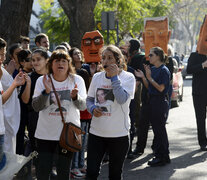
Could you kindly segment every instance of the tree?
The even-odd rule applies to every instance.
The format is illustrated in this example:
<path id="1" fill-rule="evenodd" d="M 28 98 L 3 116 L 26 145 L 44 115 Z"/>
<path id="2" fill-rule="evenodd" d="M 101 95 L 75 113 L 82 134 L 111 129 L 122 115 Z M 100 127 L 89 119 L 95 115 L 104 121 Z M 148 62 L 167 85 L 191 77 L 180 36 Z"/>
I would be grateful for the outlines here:
<path id="1" fill-rule="evenodd" d="M 140 37 L 142 32 L 144 28 L 144 18 L 149 17 L 168 16 L 170 11 L 169 11 L 177 0 L 173 1 L 174 0 L 164 0 L 166 1 L 160 0 L 99 0 L 97 3 L 96 7 L 94 12 L 96 21 L 101 20 L 101 12 L 104 11 L 115 11 L 116 15 L 116 20 L 120 21 L 119 22 L 120 39 L 123 39 L 125 35 L 129 34 L 132 37 Z M 111 31 L 111 42 L 115 41 L 115 33 Z M 105 34 L 105 31 L 101 33 Z"/>
<path id="2" fill-rule="evenodd" d="M 190 46 L 191 50 L 196 43 L 197 38 L 198 40 L 198 36 L 200 29 L 200 27 L 203 21 L 204 15 L 206 14 L 207 10 L 207 1 L 197 0 L 181 0 L 181 2 L 176 4 L 174 9 L 172 13 L 176 16 L 178 20 L 187 32 L 188 38 L 190 42 Z"/>
<path id="3" fill-rule="evenodd" d="M 0 37 L 1 37 L 7 41 L 8 45 L 10 45 L 13 43 L 18 42 L 20 35 L 28 36 L 29 30 L 29 26 L 32 10 L 33 0 L 1 0 L 0 13 Z"/>
<path id="4" fill-rule="evenodd" d="M 60 4 L 68 18 L 70 22 L 70 44 L 73 46 L 79 47 L 80 49 L 81 40 L 85 32 L 94 30 L 95 24 L 94 17 L 94 13 L 93 13 L 97 0 L 69 0 L 71 1 L 65 0 L 58 0 Z"/>
<path id="5" fill-rule="evenodd" d="M 45 21 L 44 27 L 51 40 L 54 42 L 59 42 L 65 39 L 69 38 L 64 36 L 68 34 L 66 29 L 70 29 L 70 44 L 74 46 L 80 47 L 80 41 L 84 33 L 95 29 L 94 17 L 96 22 L 101 20 L 101 11 L 115 11 L 115 17 L 119 22 L 120 39 L 123 39 L 126 34 L 128 34 L 133 37 L 137 36 L 141 36 L 141 31 L 143 30 L 144 22 L 144 17 L 166 16 L 170 13 L 169 9 L 173 7 L 174 3 L 178 1 L 176 0 L 119 0 L 106 0 L 90 1 L 94 5 L 87 5 L 93 8 L 81 5 L 79 1 L 67 1 L 70 10 L 64 9 L 64 12 L 68 11 L 71 17 L 68 23 L 66 16 L 60 6 L 58 11 L 56 8 L 56 13 L 60 14 L 54 18 L 53 17 L 54 14 L 51 8 L 53 0 L 47 0 L 47 3 L 38 0 L 45 11 L 41 16 L 42 20 Z M 110 31 L 110 43 L 115 44 L 116 40 L 116 31 Z M 105 30 L 100 32 L 104 35 L 104 39 L 106 39 L 106 34 Z M 85 14 L 88 13 L 86 9 L 90 9 L 90 15 Z M 82 0 L 81 3 L 86 2 Z M 91 18 L 84 18 L 88 16 Z M 59 4 L 63 7 L 63 4 Z M 90 26 L 85 27 L 89 24 Z"/>
<path id="6" fill-rule="evenodd" d="M 54 15 L 54 9 L 52 8 L 47 8 L 40 16 L 41 19 L 44 23 L 43 27 L 46 32 L 45 32 L 49 37 L 50 42 L 54 43 L 59 44 L 64 41 L 69 42 L 70 37 L 69 39 L 70 32 L 69 34 L 70 28 L 70 24 L 68 18 L 61 7 L 58 8 L 57 7 L 55 13 L 58 13 Z"/>

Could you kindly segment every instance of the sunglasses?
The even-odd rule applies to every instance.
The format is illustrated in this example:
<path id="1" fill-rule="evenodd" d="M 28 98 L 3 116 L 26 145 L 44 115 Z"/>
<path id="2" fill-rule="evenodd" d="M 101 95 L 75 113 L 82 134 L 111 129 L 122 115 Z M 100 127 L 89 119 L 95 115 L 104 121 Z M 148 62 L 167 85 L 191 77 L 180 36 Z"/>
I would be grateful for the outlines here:
<path id="1" fill-rule="evenodd" d="M 97 36 L 92 39 L 90 38 L 83 39 L 83 45 L 87 46 L 91 46 L 92 42 L 93 41 L 95 45 L 99 45 L 103 43 L 102 37 Z"/>
<path id="2" fill-rule="evenodd" d="M 149 57 L 153 57 L 154 55 L 153 54 L 149 54 Z"/>

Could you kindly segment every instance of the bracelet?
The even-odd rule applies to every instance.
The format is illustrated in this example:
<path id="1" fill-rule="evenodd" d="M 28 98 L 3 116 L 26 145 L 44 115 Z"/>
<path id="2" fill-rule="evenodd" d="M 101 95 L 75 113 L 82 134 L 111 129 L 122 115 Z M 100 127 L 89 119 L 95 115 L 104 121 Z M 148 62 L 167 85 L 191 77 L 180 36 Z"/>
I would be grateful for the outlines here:
<path id="1" fill-rule="evenodd" d="M 154 82 L 154 79 L 151 78 L 151 83 Z"/>

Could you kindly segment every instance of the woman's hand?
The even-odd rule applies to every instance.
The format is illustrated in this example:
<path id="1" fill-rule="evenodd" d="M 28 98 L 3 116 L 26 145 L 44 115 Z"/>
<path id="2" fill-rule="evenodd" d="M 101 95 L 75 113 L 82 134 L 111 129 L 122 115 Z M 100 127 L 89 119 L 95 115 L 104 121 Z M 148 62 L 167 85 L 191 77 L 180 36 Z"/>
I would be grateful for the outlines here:
<path id="1" fill-rule="evenodd" d="M 143 72 L 140 70 L 138 69 L 134 71 L 135 76 L 140 78 L 144 78 L 145 77 Z"/>
<path id="2" fill-rule="evenodd" d="M 49 77 L 48 79 L 46 75 L 44 75 L 43 78 L 43 85 L 44 83 L 46 93 L 49 94 L 52 88 L 52 85 L 51 80 Z"/>
<path id="3" fill-rule="evenodd" d="M 24 73 L 25 79 L 25 81 L 27 82 L 27 86 L 29 84 L 31 84 L 31 80 L 30 76 L 26 73 Z"/>
<path id="4" fill-rule="evenodd" d="M 16 88 L 17 87 L 23 85 L 25 82 L 25 75 L 21 70 L 16 76 L 13 82 Z"/>
<path id="5" fill-rule="evenodd" d="M 97 117 L 98 117 L 102 116 L 102 110 L 99 108 L 94 108 L 93 113 L 94 116 Z"/>
<path id="6" fill-rule="evenodd" d="M 96 71 L 99 72 L 103 70 L 103 67 L 101 63 L 99 63 L 98 62 Z"/>
<path id="7" fill-rule="evenodd" d="M 151 70 L 149 65 L 144 65 L 145 70 L 146 72 L 146 76 L 149 81 L 151 78 Z"/>
<path id="8" fill-rule="evenodd" d="M 115 64 L 109 64 L 111 65 L 107 65 L 107 67 L 105 69 L 106 72 L 108 77 L 112 77 L 118 75 L 119 71 L 119 69 L 117 65 Z"/>
<path id="9" fill-rule="evenodd" d="M 77 84 L 75 84 L 75 86 L 72 90 L 70 94 L 70 95 L 72 99 L 73 100 L 77 100 L 77 96 L 78 92 Z"/>
<path id="10" fill-rule="evenodd" d="M 97 69 L 97 65 L 95 63 L 91 63 L 90 66 L 90 72 L 92 76 L 94 75 Z"/>
<path id="11" fill-rule="evenodd" d="M 7 66 L 6 64 L 4 67 L 7 71 L 8 73 L 12 75 L 16 67 L 16 65 L 15 60 L 10 60 L 10 61 Z"/>

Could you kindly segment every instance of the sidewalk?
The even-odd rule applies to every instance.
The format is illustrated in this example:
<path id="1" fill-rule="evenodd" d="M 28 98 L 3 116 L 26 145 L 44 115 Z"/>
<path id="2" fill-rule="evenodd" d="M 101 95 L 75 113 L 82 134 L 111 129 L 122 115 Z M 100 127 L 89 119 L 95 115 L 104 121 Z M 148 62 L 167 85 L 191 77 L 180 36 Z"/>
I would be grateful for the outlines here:
<path id="1" fill-rule="evenodd" d="M 143 155 L 132 160 L 126 159 L 123 174 L 124 180 L 207 180 L 207 151 L 200 151 L 199 146 L 197 140 L 197 136 L 196 123 L 192 101 L 191 95 L 191 91 L 190 87 L 186 87 L 189 89 L 185 89 L 184 100 L 180 105 L 180 107 L 176 108 L 170 110 L 170 114 L 168 120 L 167 128 L 170 146 L 170 150 L 171 164 L 161 167 L 150 167 L 146 164 L 152 157 L 152 151 L 150 147 L 152 143 L 153 134 L 151 130 L 149 131 L 148 138 L 147 146 Z M 108 179 L 108 164 L 103 165 L 99 179 L 104 180 Z M 134 144 L 136 141 L 134 139 Z"/>

